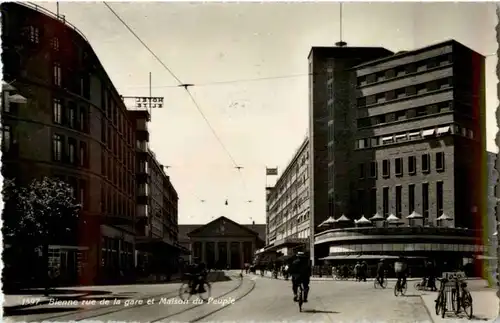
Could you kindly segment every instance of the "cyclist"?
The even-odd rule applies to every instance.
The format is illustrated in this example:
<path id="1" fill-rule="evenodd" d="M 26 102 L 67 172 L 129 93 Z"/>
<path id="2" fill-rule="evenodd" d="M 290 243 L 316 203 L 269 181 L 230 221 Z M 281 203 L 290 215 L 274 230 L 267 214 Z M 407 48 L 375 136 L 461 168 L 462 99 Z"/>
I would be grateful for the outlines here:
<path id="1" fill-rule="evenodd" d="M 406 284 L 406 279 L 408 271 L 407 261 L 406 260 L 404 256 L 400 256 L 398 260 L 397 259 L 394 265 L 394 270 L 396 274 L 397 278 L 397 285 L 402 289 Z"/>
<path id="2" fill-rule="evenodd" d="M 195 293 L 197 289 L 199 293 L 201 293 L 205 292 L 204 288 L 204 284 L 206 281 L 207 272 L 206 269 L 206 265 L 202 262 L 200 262 L 199 258 L 195 257 L 193 259 L 193 263 L 190 267 L 189 269 L 190 279 L 190 284 L 192 287 L 192 293 Z"/>
<path id="3" fill-rule="evenodd" d="M 289 272 L 292 278 L 292 288 L 294 296 L 293 300 L 296 302 L 298 301 L 298 295 L 297 295 L 299 284 L 302 284 L 304 292 L 304 302 L 307 302 L 309 291 L 309 286 L 311 273 L 311 269 L 309 261 L 303 252 L 298 252 L 291 263 L 289 268 Z"/>
<path id="4" fill-rule="evenodd" d="M 385 275 L 386 265 L 384 261 L 384 259 L 380 259 L 380 260 L 377 266 L 377 276 L 376 278 L 380 285 L 383 286 L 385 278 Z"/>

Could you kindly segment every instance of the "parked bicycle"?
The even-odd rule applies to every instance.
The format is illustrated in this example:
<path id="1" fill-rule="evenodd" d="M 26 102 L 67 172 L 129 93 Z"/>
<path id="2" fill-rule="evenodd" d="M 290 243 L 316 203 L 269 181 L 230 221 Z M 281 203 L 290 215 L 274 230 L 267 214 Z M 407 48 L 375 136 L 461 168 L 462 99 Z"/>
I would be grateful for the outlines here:
<path id="1" fill-rule="evenodd" d="M 451 304 L 451 310 L 457 315 L 463 310 L 469 319 L 472 319 L 473 315 L 473 302 L 472 297 L 463 278 L 459 277 L 454 277 L 450 279 L 446 278 L 438 279 L 440 286 L 438 296 L 435 302 L 435 309 L 436 315 L 441 315 L 443 319 L 449 310 L 447 306 L 449 301 Z"/>

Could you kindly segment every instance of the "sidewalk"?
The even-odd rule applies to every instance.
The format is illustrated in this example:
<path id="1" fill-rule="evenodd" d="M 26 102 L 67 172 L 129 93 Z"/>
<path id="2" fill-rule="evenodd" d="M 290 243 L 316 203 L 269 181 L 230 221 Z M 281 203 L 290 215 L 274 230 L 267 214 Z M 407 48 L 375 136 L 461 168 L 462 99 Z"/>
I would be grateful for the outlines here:
<path id="1" fill-rule="evenodd" d="M 354 277 L 347 280 L 339 280 L 335 279 L 331 276 L 325 276 L 321 277 L 317 276 L 312 276 L 310 281 L 339 281 L 337 282 L 346 281 L 354 281 Z M 271 279 L 275 279 L 270 272 L 266 272 L 263 277 Z M 407 281 L 415 281 L 420 280 L 423 278 L 408 278 Z M 395 281 L 398 279 L 394 278 L 386 278 L 387 281 Z M 252 275 L 256 276 L 261 277 L 260 273 L 255 274 L 251 273 L 245 275 Z M 284 277 L 280 275 L 279 274 L 277 279 L 284 280 Z M 375 278 L 367 278 L 367 281 L 371 281 L 375 280 Z"/>
<path id="2" fill-rule="evenodd" d="M 473 317 L 472 321 L 493 322 L 498 317 L 499 309 L 499 300 L 496 295 L 497 289 L 493 288 L 485 287 L 488 284 L 483 280 L 476 279 L 478 280 L 469 280 L 469 288 L 473 301 Z M 445 318 L 442 318 L 441 315 L 436 315 L 435 310 L 435 300 L 437 297 L 437 293 L 427 292 L 422 292 L 421 297 L 434 323 L 463 321 L 466 316 L 463 312 L 458 317 L 452 312 L 447 312 Z"/>

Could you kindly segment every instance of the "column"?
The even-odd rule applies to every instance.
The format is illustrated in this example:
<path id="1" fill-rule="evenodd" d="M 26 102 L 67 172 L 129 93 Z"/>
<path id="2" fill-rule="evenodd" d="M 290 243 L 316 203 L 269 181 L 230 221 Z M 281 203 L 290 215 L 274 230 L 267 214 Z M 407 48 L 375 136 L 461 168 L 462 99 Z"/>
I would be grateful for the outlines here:
<path id="1" fill-rule="evenodd" d="M 243 243 L 241 240 L 239 243 L 240 265 L 240 268 L 243 268 L 244 267 L 244 263 L 245 261 L 244 256 Z"/>
<path id="2" fill-rule="evenodd" d="M 206 263 L 206 243 L 204 240 L 202 243 L 201 257 L 201 261 L 204 263 Z"/>
<path id="3" fill-rule="evenodd" d="M 190 242 L 189 245 L 189 252 L 190 250 L 189 257 L 189 263 L 192 263 L 193 251 L 193 242 Z"/>
<path id="4" fill-rule="evenodd" d="M 254 239 L 252 242 L 251 253 L 251 257 L 252 257 L 251 261 L 253 262 L 253 260 L 255 256 L 256 248 L 256 243 Z"/>
<path id="5" fill-rule="evenodd" d="M 229 265 L 231 268 L 231 245 L 230 241 L 228 241 L 226 242 L 227 246 L 227 264 L 225 265 Z M 224 269 L 226 269 L 225 267 Z"/>

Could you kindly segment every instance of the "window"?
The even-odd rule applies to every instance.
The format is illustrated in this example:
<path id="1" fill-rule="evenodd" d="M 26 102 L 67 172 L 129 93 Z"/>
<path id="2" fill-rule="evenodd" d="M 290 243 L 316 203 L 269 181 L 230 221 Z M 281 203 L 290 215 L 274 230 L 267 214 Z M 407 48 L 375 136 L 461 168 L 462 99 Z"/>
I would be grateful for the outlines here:
<path id="1" fill-rule="evenodd" d="M 437 152 L 436 155 L 436 170 L 441 172 L 444 171 L 445 168 L 444 163 L 444 152 Z"/>
<path id="2" fill-rule="evenodd" d="M 87 132 L 88 130 L 88 115 L 87 110 L 85 106 L 80 106 L 80 118 L 79 116 L 80 130 L 83 132 Z"/>
<path id="3" fill-rule="evenodd" d="M 75 128 L 76 124 L 76 105 L 74 102 L 70 101 L 69 103 L 68 101 L 68 126 L 72 128 Z"/>
<path id="4" fill-rule="evenodd" d="M 395 163 L 395 175 L 398 176 L 402 176 L 403 174 L 403 158 L 396 158 Z"/>
<path id="5" fill-rule="evenodd" d="M 431 172 L 430 171 L 430 155 L 428 154 L 423 154 L 422 157 L 422 172 L 427 173 Z"/>
<path id="6" fill-rule="evenodd" d="M 59 99 L 54 99 L 53 102 L 53 122 L 57 124 L 62 124 L 62 107 L 61 100 Z"/>
<path id="7" fill-rule="evenodd" d="M 377 103 L 376 100 L 376 96 L 374 95 L 370 95 L 365 98 L 366 105 L 372 105 Z"/>
<path id="8" fill-rule="evenodd" d="M 412 96 L 418 93 L 417 92 L 417 91 L 415 86 L 409 86 L 405 88 L 405 92 L 406 96 Z"/>
<path id="9" fill-rule="evenodd" d="M 436 184 L 436 195 L 437 213 L 437 217 L 441 216 L 443 213 L 443 183 L 442 181 L 438 181 Z"/>
<path id="10" fill-rule="evenodd" d="M 426 87 L 427 91 L 433 91 L 438 90 L 439 86 L 438 88 L 438 82 L 436 81 L 431 81 L 426 83 Z"/>
<path id="11" fill-rule="evenodd" d="M 62 82 L 62 78 L 61 65 L 58 63 L 54 63 L 53 68 L 53 79 L 54 85 L 61 86 Z"/>
<path id="12" fill-rule="evenodd" d="M 388 187 L 384 187 L 383 190 L 383 213 L 384 217 L 387 217 L 389 213 L 389 189 Z"/>
<path id="13" fill-rule="evenodd" d="M 410 184 L 408 187 L 408 209 L 410 215 L 415 209 L 415 186 L 414 184 Z"/>
<path id="14" fill-rule="evenodd" d="M 86 202 L 85 204 L 86 198 L 86 181 L 84 180 L 80 180 L 79 197 L 79 201 L 83 209 L 86 209 Z"/>
<path id="15" fill-rule="evenodd" d="M 423 183 L 422 186 L 422 199 L 423 217 L 427 219 L 429 216 L 429 184 L 427 183 Z"/>
<path id="16" fill-rule="evenodd" d="M 12 138 L 11 128 L 10 125 L 3 125 L 2 130 L 2 150 L 3 152 L 7 152 L 10 150 Z"/>
<path id="17" fill-rule="evenodd" d="M 85 166 L 87 165 L 87 144 L 84 142 L 80 142 L 80 157 L 79 155 L 80 166 L 84 167 Z"/>
<path id="18" fill-rule="evenodd" d="M 68 159 L 69 163 L 73 163 L 72 164 L 76 162 L 76 140 L 72 138 L 68 138 Z"/>
<path id="19" fill-rule="evenodd" d="M 377 211 L 377 190 L 376 188 L 372 188 L 370 191 L 370 210 L 371 214 L 375 214 Z"/>
<path id="20" fill-rule="evenodd" d="M 408 159 L 408 172 L 411 176 L 412 175 L 416 174 L 416 157 L 414 156 L 409 156 Z"/>
<path id="21" fill-rule="evenodd" d="M 383 160 L 383 177 L 386 178 L 390 177 L 390 161 L 388 160 Z"/>
<path id="22" fill-rule="evenodd" d="M 35 44 L 38 44 L 40 40 L 40 32 L 38 27 L 33 26 L 29 26 L 28 29 L 28 35 L 29 41 Z"/>
<path id="23" fill-rule="evenodd" d="M 377 178 L 377 165 L 378 167 L 377 161 L 372 161 L 370 164 L 370 178 Z"/>
<path id="24" fill-rule="evenodd" d="M 357 191 L 357 201 L 359 208 L 359 213 L 360 215 L 364 215 L 364 205 L 365 201 L 364 190 L 361 189 Z"/>
<path id="25" fill-rule="evenodd" d="M 355 147 L 359 149 L 368 148 L 368 139 L 359 139 L 357 142 L 357 147 Z"/>
<path id="26" fill-rule="evenodd" d="M 55 134 L 53 137 L 53 157 L 54 161 L 61 161 L 62 159 L 63 138 L 61 135 Z"/>
<path id="27" fill-rule="evenodd" d="M 54 51 L 58 51 L 59 49 L 59 39 L 57 37 L 53 37 L 51 42 L 52 48 Z"/>
<path id="28" fill-rule="evenodd" d="M 402 186 L 396 186 L 396 217 L 397 215 L 400 219 L 402 216 Z"/>
<path id="29" fill-rule="evenodd" d="M 362 179 L 365 177 L 365 166 L 362 162 L 360 165 L 359 163 L 359 178 Z"/>

